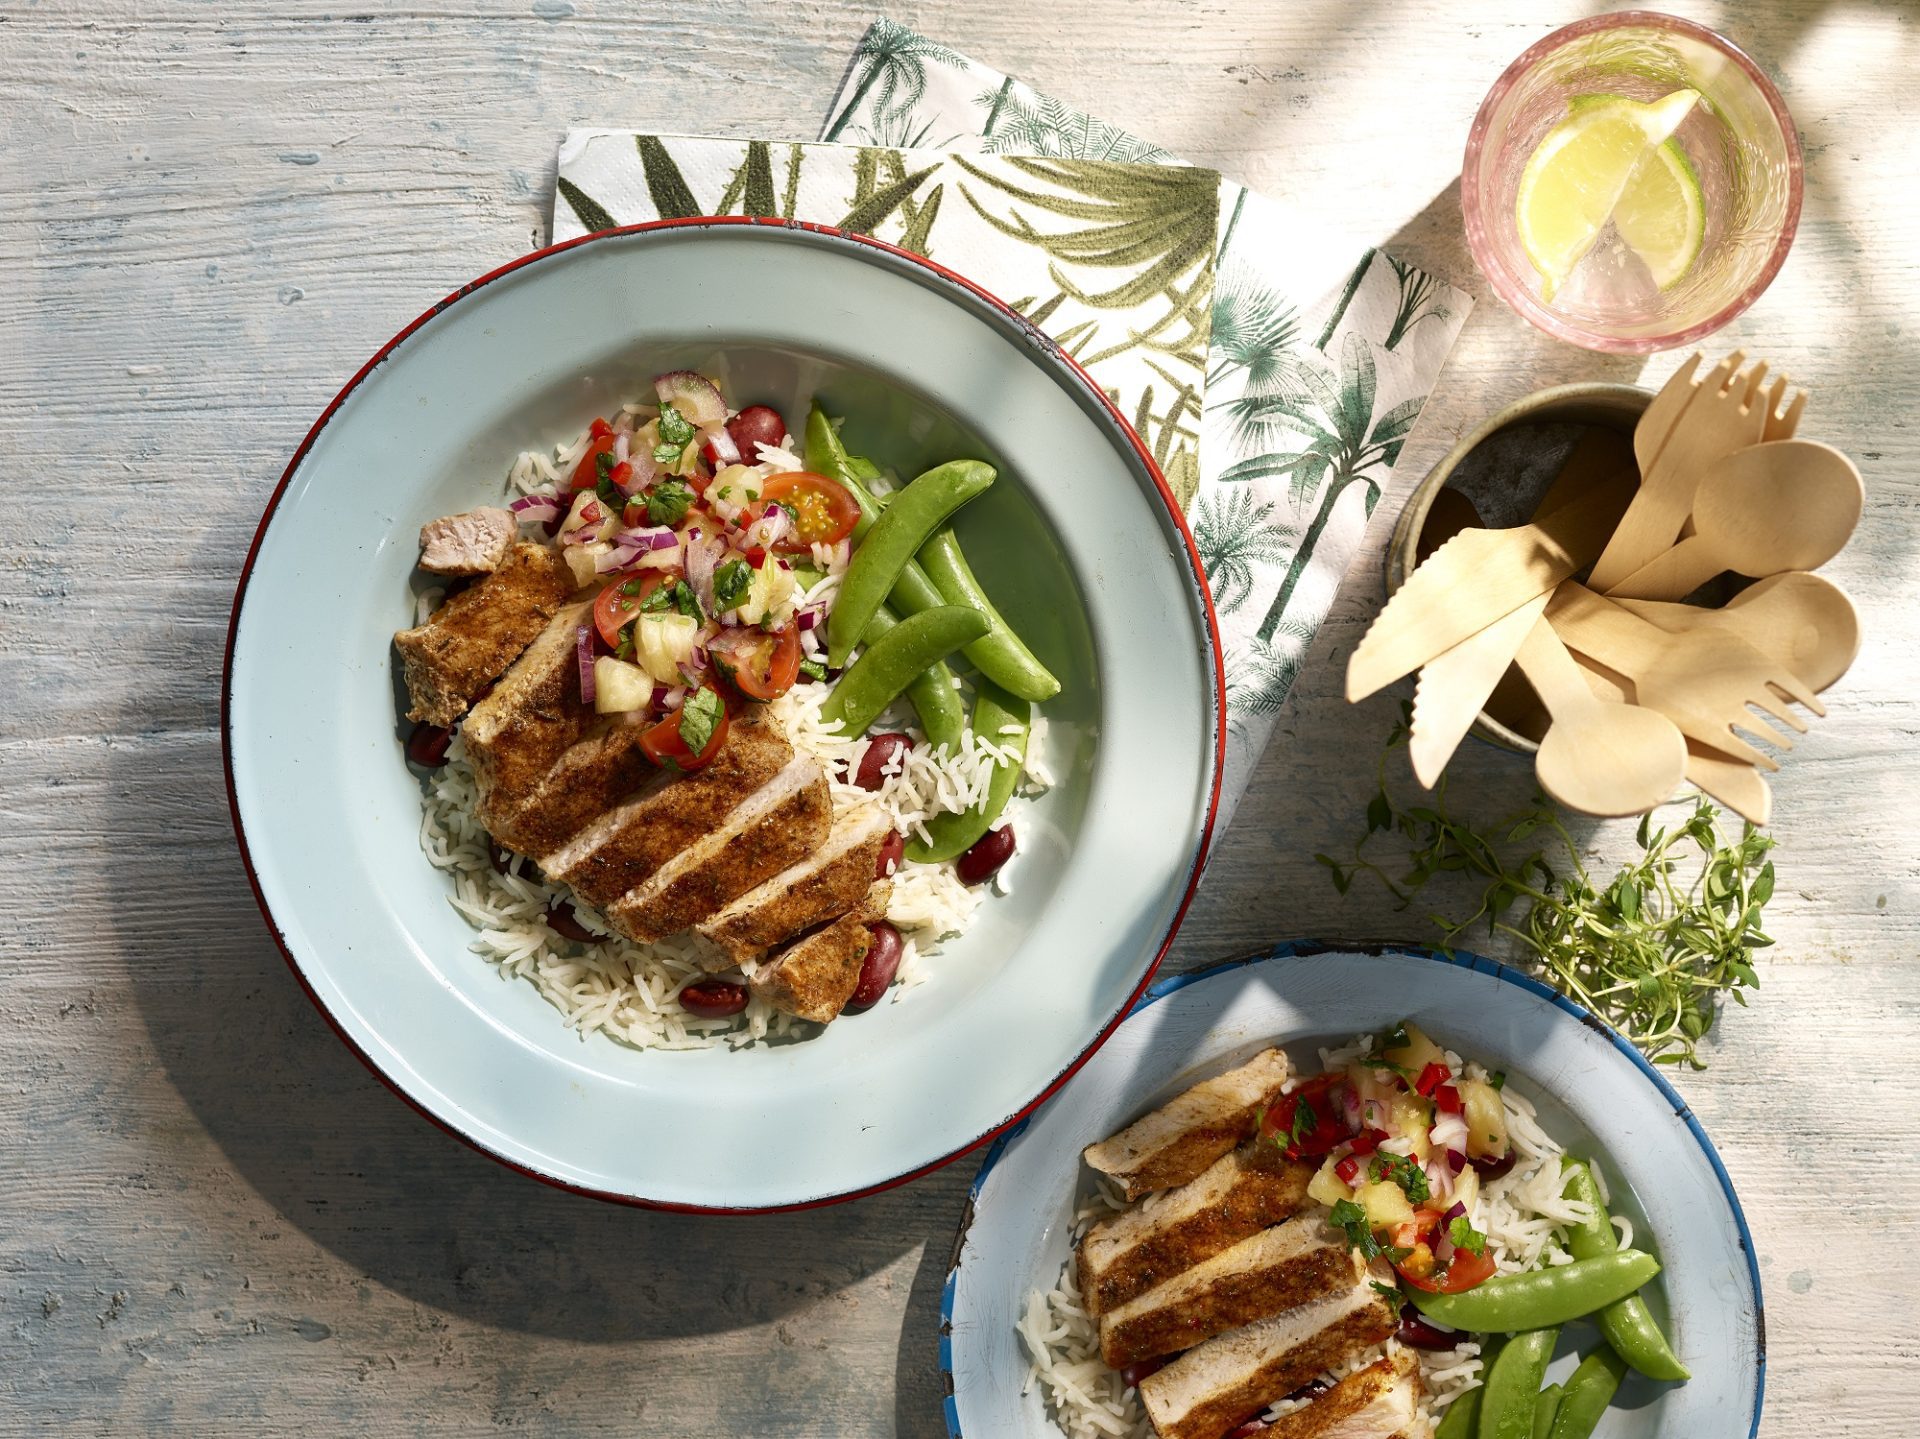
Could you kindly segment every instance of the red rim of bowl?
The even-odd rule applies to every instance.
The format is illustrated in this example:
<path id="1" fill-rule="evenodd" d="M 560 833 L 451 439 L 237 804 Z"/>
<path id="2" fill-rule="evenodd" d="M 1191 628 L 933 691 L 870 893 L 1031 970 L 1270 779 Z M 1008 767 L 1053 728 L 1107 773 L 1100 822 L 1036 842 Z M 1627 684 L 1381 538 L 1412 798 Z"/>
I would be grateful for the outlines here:
<path id="1" fill-rule="evenodd" d="M 1115 1032 L 1153 981 L 1191 905 L 1209 852 L 1221 796 L 1227 728 L 1224 663 L 1217 615 L 1191 530 L 1162 472 L 1137 432 L 1083 368 L 1038 327 L 981 286 L 932 260 L 877 239 L 821 224 L 746 216 L 708 216 L 646 222 L 588 234 L 538 249 L 466 283 L 428 308 L 385 343 L 329 402 L 295 451 L 270 496 L 242 566 L 231 611 L 222 669 L 220 729 L 224 775 L 231 819 L 250 888 L 277 948 L 299 985 L 336 1035 L 383 1085 L 436 1127 L 501 1165 L 553 1187 L 590 1198 L 646 1209 L 705 1214 L 751 1214 L 801 1211 L 846 1202 L 895 1188 L 950 1164 L 1026 1118 L 1068 1081 Z M 294 474 L 322 431 L 352 394 L 407 339 L 447 309 L 496 280 L 557 254 L 613 237 L 727 226 L 753 226 L 812 233 L 867 248 L 906 263 L 984 304 L 1077 387 L 1096 415 L 1104 415 L 1131 447 L 1156 489 L 1184 547 L 1189 579 L 1199 599 L 1208 634 L 1213 690 L 1212 774 L 1208 802 L 1181 897 L 1158 946 L 1135 987 L 1092 1040 L 1026 1104 L 943 1156 L 890 1178 L 847 1192 L 772 1205 L 712 1206 L 657 1200 L 579 1185 L 497 1152 L 402 1089 L 347 1031 L 309 983 L 267 901 L 256 872 L 238 802 L 232 744 L 233 671 L 239 622 L 259 549 Z"/>
<path id="2" fill-rule="evenodd" d="M 1470 129 L 1461 176 L 1461 205 L 1468 246 L 1479 268 L 1501 300 L 1545 333 L 1583 348 L 1610 353 L 1645 354 L 1686 346 L 1718 330 L 1747 310 L 1772 283 L 1795 239 L 1804 197 L 1802 150 L 1792 118 L 1774 83 L 1744 51 L 1724 37 L 1700 24 L 1661 12 L 1629 10 L 1592 17 L 1558 28 L 1531 46 L 1504 70 L 1478 109 Z M 1779 235 L 1762 270 L 1744 290 L 1714 315 L 1670 335 L 1637 337 L 1608 336 L 1571 323 L 1538 301 L 1525 277 L 1510 270 L 1491 242 L 1479 177 L 1481 151 L 1496 108 L 1526 73 L 1557 49 L 1584 35 L 1637 26 L 1681 33 L 1724 54 L 1748 77 L 1767 105 L 1783 137 L 1787 156 L 1788 204 Z"/>

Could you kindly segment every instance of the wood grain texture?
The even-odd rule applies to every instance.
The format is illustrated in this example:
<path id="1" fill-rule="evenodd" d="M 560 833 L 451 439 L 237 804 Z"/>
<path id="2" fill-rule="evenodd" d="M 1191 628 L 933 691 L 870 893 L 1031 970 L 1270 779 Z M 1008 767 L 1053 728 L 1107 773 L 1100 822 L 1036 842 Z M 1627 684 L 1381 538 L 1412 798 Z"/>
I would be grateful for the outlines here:
<path id="1" fill-rule="evenodd" d="M 375 347 L 437 296 L 543 239 L 556 141 L 571 122 L 810 138 L 870 11 L 847 0 L 671 6 L 656 0 L 463 0 L 459 3 L 41 0 L 0 11 L 0 535 L 0 832 L 11 877 L 0 948 L 0 1433 L 216 1435 L 566 1434 L 938 1436 L 937 1296 L 971 1163 L 848 1208 L 771 1219 L 700 1219 L 625 1211 L 540 1188 L 449 1141 L 388 1094 L 333 1037 L 284 970 L 240 876 L 219 782 L 216 679 L 233 583 L 268 490 L 315 414 Z M 1920 390 L 1920 203 L 1912 195 L 1909 79 L 1920 52 L 1914 10 L 1893 0 L 1789 0 L 1763 7 L 1674 0 L 1673 9 L 1731 29 L 1782 86 L 1807 144 L 1807 204 L 1797 248 L 1771 292 L 1725 336 L 1814 388 L 1804 432 L 1854 454 L 1869 484 L 1860 538 L 1828 571 L 1855 595 L 1867 633 L 1862 657 L 1777 779 L 1778 940 L 1755 1006 L 1728 1019 L 1709 1072 L 1680 1082 L 1719 1143 L 1754 1223 L 1769 1307 L 1768 1433 L 1874 1438 L 1906 1429 L 1920 1401 L 1920 1285 L 1909 1262 L 1920 1128 L 1909 1059 L 1920 1044 L 1919 648 L 1909 638 L 1920 577 L 1920 469 L 1910 401 Z M 1263 190 L 1318 198 L 1327 224 L 1481 291 L 1459 237 L 1456 174 L 1469 116 L 1499 69 L 1551 24 L 1599 5 L 1111 0 L 927 0 L 896 17 Z M 1309 857 L 1350 841 L 1398 691 L 1349 709 L 1339 676 L 1381 593 L 1381 546 L 1407 486 L 1485 413 L 1548 382 L 1664 377 L 1674 361 L 1597 357 L 1547 342 L 1487 296 L 1475 311 L 1183 933 L 1172 964 L 1188 968 L 1288 935 L 1418 939 L 1424 922 L 1362 893 L 1340 900 Z M 1526 767 L 1481 745 L 1455 760 L 1456 790 L 1521 797 Z M 1630 827 L 1594 825 L 1595 850 L 1616 854 Z"/>

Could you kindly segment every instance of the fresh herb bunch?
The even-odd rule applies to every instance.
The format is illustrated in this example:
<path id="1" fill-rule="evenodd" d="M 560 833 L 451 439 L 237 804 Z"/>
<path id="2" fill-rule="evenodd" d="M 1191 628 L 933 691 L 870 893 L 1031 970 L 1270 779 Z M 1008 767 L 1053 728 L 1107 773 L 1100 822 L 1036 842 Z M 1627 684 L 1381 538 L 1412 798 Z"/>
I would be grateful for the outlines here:
<path id="1" fill-rule="evenodd" d="M 1402 806 L 1388 793 L 1386 759 L 1409 739 L 1409 719 L 1404 711 L 1380 762 L 1378 789 L 1367 810 L 1367 830 L 1347 862 L 1316 854 L 1343 895 L 1359 872 L 1372 873 L 1406 908 L 1435 875 L 1464 872 L 1482 881 L 1478 908 L 1460 920 L 1432 913 L 1446 947 L 1484 918 L 1490 934 L 1504 934 L 1524 948 L 1547 981 L 1616 1027 L 1655 1062 L 1705 1068 L 1697 1043 L 1712 1029 L 1723 996 L 1745 1005 L 1745 991 L 1759 984 L 1753 953 L 1774 943 L 1761 929 L 1762 910 L 1774 892 L 1773 840 L 1747 824 L 1740 838 L 1729 842 L 1705 798 L 1683 824 L 1659 830 L 1644 816 L 1636 836 L 1643 854 L 1598 889 L 1583 862 L 1580 848 L 1545 797 L 1491 825 L 1477 826 L 1450 813 L 1444 776 L 1427 805 Z M 1366 855 L 1375 834 L 1397 834 L 1409 844 L 1411 867 L 1396 877 Z"/>

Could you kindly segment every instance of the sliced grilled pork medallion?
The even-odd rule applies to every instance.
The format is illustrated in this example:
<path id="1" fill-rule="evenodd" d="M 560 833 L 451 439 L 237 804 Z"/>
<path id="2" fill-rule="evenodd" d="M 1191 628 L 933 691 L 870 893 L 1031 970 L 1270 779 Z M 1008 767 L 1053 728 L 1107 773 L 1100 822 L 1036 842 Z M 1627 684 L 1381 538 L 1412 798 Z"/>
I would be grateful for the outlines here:
<path id="1" fill-rule="evenodd" d="M 505 673 L 492 691 L 472 707 L 462 729 L 480 796 L 479 818 L 498 839 L 518 849 L 505 835 L 506 821 L 538 788 L 556 761 L 578 739 L 593 716 L 579 701 L 575 645 L 579 627 L 590 620 L 589 604 L 565 605 Z"/>
<path id="2" fill-rule="evenodd" d="M 732 900 L 797 862 L 824 842 L 831 823 L 831 794 L 822 766 L 810 756 L 796 755 L 774 779 L 750 796 L 694 843 L 677 853 L 650 878 L 608 908 L 608 921 L 619 931 L 640 942 L 653 942 L 706 920 Z"/>
<path id="3" fill-rule="evenodd" d="M 885 812 L 873 805 L 862 805 L 836 818 L 824 844 L 792 866 L 736 899 L 699 927 L 698 933 L 719 948 L 711 959 L 702 961 L 710 968 L 730 967 L 754 958 L 787 939 L 847 913 L 861 903 L 871 887 L 879 851 L 892 826 Z"/>
<path id="4" fill-rule="evenodd" d="M 1432 1427 L 1421 1411 L 1423 1387 L 1413 1352 L 1404 1350 L 1390 1359 L 1384 1359 L 1345 1378 L 1307 1407 L 1278 1420 L 1264 1432 L 1263 1439 L 1431 1439 Z"/>
<path id="5" fill-rule="evenodd" d="M 1097 1317 L 1258 1232 L 1292 1217 L 1310 1203 L 1306 1190 L 1315 1172 L 1313 1165 L 1286 1159 L 1276 1145 L 1256 1139 L 1225 1155 L 1189 1183 L 1150 1196 L 1137 1206 L 1096 1223 L 1082 1240 L 1076 1257 L 1084 1307 Z"/>
<path id="6" fill-rule="evenodd" d="M 1208 1338 L 1351 1287 L 1364 1268 L 1344 1237 L 1316 1217 L 1301 1217 L 1252 1236 L 1100 1317 L 1099 1340 L 1103 1360 L 1112 1368 L 1189 1348 Z"/>
<path id="7" fill-rule="evenodd" d="M 496 835 L 520 853 L 550 854 L 569 842 L 621 801 L 641 795 L 666 778 L 645 753 L 641 743 L 647 727 L 623 715 L 593 717 L 580 739 L 566 749 L 522 803 L 505 816 L 484 803 L 479 813 Z"/>
<path id="8" fill-rule="evenodd" d="M 1270 1048 L 1237 1068 L 1195 1086 L 1117 1134 L 1084 1150 L 1087 1164 L 1117 1181 L 1130 1201 L 1154 1190 L 1187 1183 L 1252 1133 L 1262 1109 L 1276 1096 L 1290 1071 L 1285 1054 Z"/>
<path id="9" fill-rule="evenodd" d="M 504 508 L 484 507 L 465 513 L 443 517 L 423 526 L 420 533 L 422 552 L 419 567 L 433 573 L 451 576 L 471 576 L 495 572 L 505 561 L 517 537 L 517 522 L 512 514 Z"/>
<path id="10" fill-rule="evenodd" d="M 1363 1277 L 1346 1289 L 1205 1341 L 1141 1381 L 1138 1391 L 1159 1439 L 1221 1439 L 1249 1414 L 1258 1413 L 1319 1375 L 1341 1367 L 1394 1332 L 1396 1308 Z"/>
<path id="11" fill-rule="evenodd" d="M 855 990 L 873 937 L 869 928 L 876 910 L 871 900 L 859 908 L 787 947 L 760 966 L 749 983 L 752 990 L 782 1011 L 824 1025 L 840 1015 Z M 877 912 L 884 913 L 884 882 L 874 887 L 882 892 Z"/>
<path id="12" fill-rule="evenodd" d="M 652 782 L 623 803 L 608 809 L 608 791 L 598 791 L 579 775 L 565 773 L 573 753 L 560 767 L 545 799 L 528 804 L 518 820 L 525 830 L 541 830 L 531 851 L 544 856 L 540 866 L 549 877 L 565 883 L 596 906 L 606 908 L 652 878 L 672 858 L 718 828 L 745 801 L 782 773 L 795 752 L 776 726 L 754 707 L 731 725 L 725 745 L 712 763 L 691 775 L 676 777 L 655 770 Z M 571 823 L 581 794 L 596 798 L 603 815 L 584 828 Z M 634 745 L 637 726 L 628 726 L 622 737 Z M 549 812 L 566 816 L 563 824 L 546 819 Z"/>
<path id="13" fill-rule="evenodd" d="M 499 677 L 545 629 L 574 587 L 571 574 L 554 551 L 541 544 L 516 543 L 500 568 L 446 600 L 423 625 L 395 634 L 411 699 L 409 718 L 449 727 L 460 719 L 474 696 Z"/>

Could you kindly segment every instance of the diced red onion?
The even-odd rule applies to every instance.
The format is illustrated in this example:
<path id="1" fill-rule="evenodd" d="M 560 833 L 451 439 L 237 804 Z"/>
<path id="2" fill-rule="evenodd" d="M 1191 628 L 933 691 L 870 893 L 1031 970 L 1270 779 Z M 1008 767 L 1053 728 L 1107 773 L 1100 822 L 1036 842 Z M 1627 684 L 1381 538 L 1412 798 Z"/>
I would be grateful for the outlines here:
<path id="1" fill-rule="evenodd" d="M 544 522 L 558 517 L 562 511 L 556 497 L 543 495 L 527 495 L 510 503 L 508 508 L 522 522 Z"/>
<path id="2" fill-rule="evenodd" d="M 722 423 L 705 428 L 701 432 L 702 439 L 711 448 L 716 464 L 722 466 L 741 463 L 742 456 L 737 444 Z"/>
<path id="3" fill-rule="evenodd" d="M 661 702 L 663 708 L 669 712 L 678 711 L 682 706 L 688 691 L 686 686 L 675 686 L 667 691 Z"/>
<path id="4" fill-rule="evenodd" d="M 616 464 L 628 462 L 631 446 L 631 437 L 630 432 L 616 431 L 613 453 Z"/>
<path id="5" fill-rule="evenodd" d="M 595 572 L 602 574 L 609 573 L 623 569 L 630 565 L 644 552 L 616 543 L 612 549 L 595 557 Z"/>
<path id="6" fill-rule="evenodd" d="M 576 658 L 580 692 L 582 703 L 590 705 L 595 702 L 596 690 L 594 669 L 595 657 L 592 626 L 582 625 L 578 631 L 576 639 Z"/>
<path id="7" fill-rule="evenodd" d="M 1447 1164 L 1451 1172 L 1457 1175 L 1466 1167 L 1467 1159 L 1463 1151 L 1455 1149 L 1449 1149 L 1445 1151 Z"/>
<path id="8" fill-rule="evenodd" d="M 674 547 L 680 543 L 680 535 L 669 526 L 636 527 L 619 530 L 611 537 L 616 546 L 625 546 L 644 551 L 658 550 Z"/>
<path id="9" fill-rule="evenodd" d="M 803 632 L 814 629 L 819 619 L 817 612 L 811 609 L 806 609 L 798 612 L 796 619 L 799 630 Z"/>
<path id="10" fill-rule="evenodd" d="M 748 527 L 743 538 L 747 547 L 771 548 L 790 533 L 792 528 L 792 519 L 782 506 L 773 505 Z"/>
<path id="11" fill-rule="evenodd" d="M 1450 1223 L 1453 1219 L 1465 1217 L 1467 1211 L 1463 1202 L 1456 1201 L 1443 1215 L 1443 1219 Z"/>
<path id="12" fill-rule="evenodd" d="M 704 612 L 711 613 L 715 606 L 713 583 L 717 560 L 714 544 L 704 539 L 696 539 L 690 534 L 687 545 L 685 565 L 687 578 Z"/>

